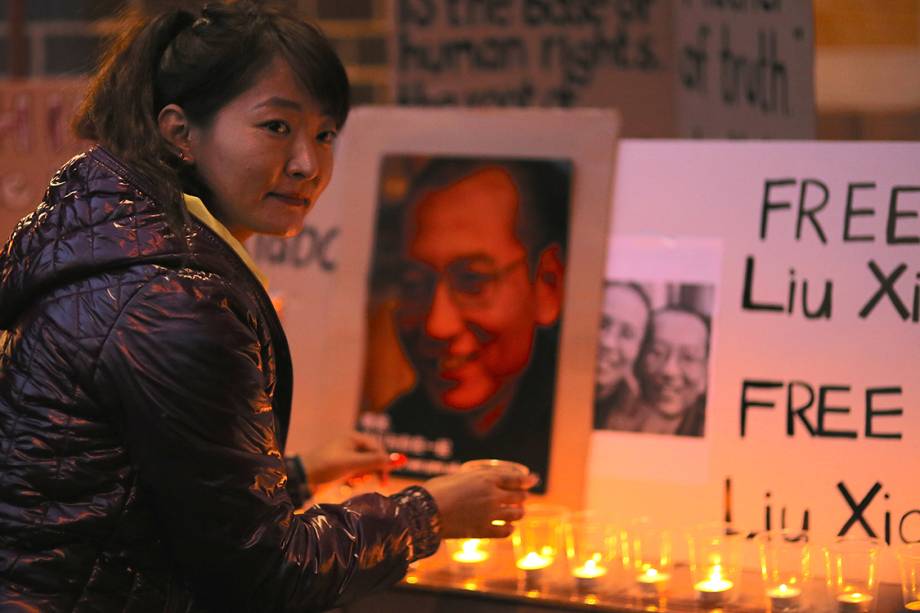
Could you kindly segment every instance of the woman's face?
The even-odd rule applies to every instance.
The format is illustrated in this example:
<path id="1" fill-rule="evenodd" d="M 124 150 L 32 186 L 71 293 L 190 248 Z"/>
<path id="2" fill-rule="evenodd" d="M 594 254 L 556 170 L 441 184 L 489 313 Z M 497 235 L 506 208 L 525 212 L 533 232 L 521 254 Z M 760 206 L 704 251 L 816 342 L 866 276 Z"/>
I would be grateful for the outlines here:
<path id="1" fill-rule="evenodd" d="M 305 216 L 325 188 L 331 176 L 333 164 L 332 147 L 336 132 L 335 120 L 321 112 L 319 105 L 300 85 L 288 64 L 280 58 L 275 58 L 250 88 L 223 106 L 206 126 L 190 125 L 188 154 L 197 174 L 210 191 L 209 210 L 241 241 L 256 233 L 291 236 L 301 231 Z"/>
<path id="2" fill-rule="evenodd" d="M 647 307 L 635 290 L 625 286 L 615 285 L 607 287 L 605 291 L 601 325 L 599 351 L 597 363 L 597 378 L 598 396 L 603 397 L 612 393 L 619 382 L 630 376 L 639 352 L 649 315 Z"/>

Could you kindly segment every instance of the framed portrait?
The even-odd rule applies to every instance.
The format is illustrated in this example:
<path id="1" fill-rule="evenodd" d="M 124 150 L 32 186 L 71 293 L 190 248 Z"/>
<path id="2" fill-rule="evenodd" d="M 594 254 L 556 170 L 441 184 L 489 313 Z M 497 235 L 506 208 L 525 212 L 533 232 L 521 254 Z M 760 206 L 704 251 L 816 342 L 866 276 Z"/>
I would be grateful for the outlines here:
<path id="1" fill-rule="evenodd" d="M 350 416 L 352 426 L 380 434 L 388 447 L 410 457 L 396 485 L 451 471 L 466 459 L 503 458 L 524 463 L 542 479 L 538 490 L 547 501 L 582 505 L 592 413 L 594 357 L 604 266 L 605 243 L 619 122 L 616 111 L 589 109 L 436 109 L 375 107 L 355 109 L 337 147 L 335 201 L 342 206 L 339 262 L 329 306 L 320 396 L 323 407 L 354 407 L 354 413 L 328 417 L 336 422 Z"/>

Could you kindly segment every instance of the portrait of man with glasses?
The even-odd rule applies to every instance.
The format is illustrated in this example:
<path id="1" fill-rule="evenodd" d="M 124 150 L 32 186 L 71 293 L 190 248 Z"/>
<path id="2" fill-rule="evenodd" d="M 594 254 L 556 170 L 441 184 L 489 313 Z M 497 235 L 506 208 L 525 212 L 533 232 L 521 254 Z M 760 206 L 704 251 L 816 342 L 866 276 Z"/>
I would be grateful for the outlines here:
<path id="1" fill-rule="evenodd" d="M 371 286 L 371 304 L 388 316 L 370 318 L 369 353 L 365 376 L 364 409 L 372 414 L 360 422 L 364 429 L 384 431 L 389 446 L 409 455 L 408 474 L 425 475 L 448 471 L 469 458 L 498 458 L 521 462 L 545 479 L 547 471 L 565 271 L 571 167 L 567 161 L 519 159 L 427 158 L 401 156 L 385 160 Z M 390 391 L 384 405 L 377 391 L 394 380 L 392 363 L 380 365 L 386 354 L 373 348 L 385 329 L 391 329 L 401 356 L 412 371 L 401 389 Z"/>

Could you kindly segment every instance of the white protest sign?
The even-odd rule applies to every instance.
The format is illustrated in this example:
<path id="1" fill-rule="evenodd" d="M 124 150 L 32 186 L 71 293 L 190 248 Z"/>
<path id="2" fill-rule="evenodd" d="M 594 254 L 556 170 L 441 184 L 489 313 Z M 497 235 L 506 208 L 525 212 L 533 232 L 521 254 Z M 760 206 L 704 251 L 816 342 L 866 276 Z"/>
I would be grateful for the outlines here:
<path id="1" fill-rule="evenodd" d="M 597 430 L 592 434 L 587 505 L 626 518 L 649 514 L 662 527 L 687 528 L 700 522 L 722 520 L 724 480 L 732 479 L 734 526 L 744 533 L 782 527 L 797 530 L 807 521 L 814 544 L 827 544 L 839 536 L 876 537 L 883 545 L 881 579 L 898 581 L 891 547 L 920 540 L 920 386 L 916 374 L 920 350 L 920 189 L 914 161 L 920 152 L 917 144 L 666 142 L 625 141 L 621 144 L 609 241 L 608 278 L 654 288 L 668 284 L 713 284 L 716 304 L 697 311 L 712 318 L 705 392 L 705 422 L 699 432 L 684 436 L 651 433 L 648 429 Z M 640 355 L 636 360 L 640 380 L 651 369 Z M 685 297 L 674 292 L 667 301 L 650 300 L 653 309 Z"/>
<path id="2" fill-rule="evenodd" d="M 684 0 L 675 4 L 674 26 L 677 75 L 677 97 L 678 135 L 711 138 L 813 138 L 815 133 L 814 72 L 814 40 L 812 6 L 811 1 L 753 0 Z"/>
<path id="3" fill-rule="evenodd" d="M 424 106 L 439 105 L 484 106 L 577 106 L 616 107 L 623 113 L 627 136 L 672 136 L 675 122 L 671 41 L 671 3 L 660 0 L 607 0 L 584 2 L 549 0 L 486 0 L 474 2 L 451 0 L 396 0 L 390 54 L 394 72 L 394 94 L 398 104 Z"/>
<path id="4" fill-rule="evenodd" d="M 303 230 L 296 236 L 291 238 L 257 235 L 248 240 L 247 247 L 259 267 L 269 279 L 268 291 L 277 307 L 287 336 L 294 369 L 293 405 L 286 452 L 292 454 L 314 448 L 329 440 L 331 433 L 343 433 L 352 428 L 353 416 L 347 411 L 328 411 L 321 399 L 326 335 L 332 315 L 328 302 L 336 276 L 340 257 L 342 199 L 341 186 L 348 178 L 341 173 L 335 173 L 325 192 L 308 215 Z"/>
<path id="5" fill-rule="evenodd" d="M 393 34 L 390 39 L 394 96 L 398 104 L 420 106 L 585 106 L 618 108 L 624 116 L 624 135 L 634 137 L 687 136 L 717 138 L 813 138 L 815 129 L 813 71 L 814 40 L 811 2 L 772 0 L 488 0 L 473 2 L 451 0 L 398 0 L 395 4 Z"/>

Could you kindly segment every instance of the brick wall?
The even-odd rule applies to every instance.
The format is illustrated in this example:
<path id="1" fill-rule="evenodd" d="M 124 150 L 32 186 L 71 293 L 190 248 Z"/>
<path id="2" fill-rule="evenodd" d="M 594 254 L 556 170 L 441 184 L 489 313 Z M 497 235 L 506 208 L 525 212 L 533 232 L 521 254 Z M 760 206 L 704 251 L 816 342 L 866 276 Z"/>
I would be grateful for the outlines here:
<path id="1" fill-rule="evenodd" d="M 298 6 L 303 14 L 317 21 L 329 37 L 347 68 L 353 87 L 353 99 L 355 104 L 380 103 L 388 101 L 388 83 L 389 74 L 386 41 L 390 26 L 389 11 L 390 2 L 386 0 L 299 0 Z"/>
<path id="2" fill-rule="evenodd" d="M 25 46 L 23 50 L 26 58 L 24 76 L 31 77 L 86 73 L 91 70 L 106 33 L 112 30 L 111 17 L 129 0 L 27 0 L 22 3 L 25 21 L 23 31 Z M 4 0 L 0 5 L 0 26 L 4 35 L 0 39 L 0 70 L 4 76 L 10 76 L 11 67 L 9 60 L 12 54 L 9 17 L 12 10 L 12 3 L 21 0 Z"/>

